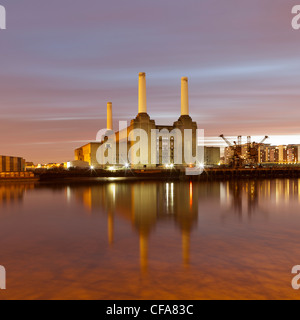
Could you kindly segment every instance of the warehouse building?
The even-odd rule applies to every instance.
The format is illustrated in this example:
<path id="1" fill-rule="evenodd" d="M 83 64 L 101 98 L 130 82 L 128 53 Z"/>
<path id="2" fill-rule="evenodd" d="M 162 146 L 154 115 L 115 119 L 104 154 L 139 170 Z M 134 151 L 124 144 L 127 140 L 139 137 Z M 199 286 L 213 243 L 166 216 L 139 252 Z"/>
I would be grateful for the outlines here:
<path id="1" fill-rule="evenodd" d="M 0 156 L 0 172 L 21 172 L 25 171 L 25 160 L 22 158 L 18 157 L 4 156 Z"/>
<path id="2" fill-rule="evenodd" d="M 218 147 L 210 147 L 206 146 L 208 147 L 204 147 L 204 165 L 207 166 L 212 166 L 219 165 L 220 163 L 220 148 Z"/>

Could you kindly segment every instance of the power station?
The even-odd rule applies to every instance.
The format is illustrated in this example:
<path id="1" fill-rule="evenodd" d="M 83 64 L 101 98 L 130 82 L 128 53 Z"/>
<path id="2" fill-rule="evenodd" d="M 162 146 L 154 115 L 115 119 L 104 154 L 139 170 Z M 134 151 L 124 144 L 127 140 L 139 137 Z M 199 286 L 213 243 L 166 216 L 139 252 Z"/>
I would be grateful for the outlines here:
<path id="1" fill-rule="evenodd" d="M 115 139 L 117 147 L 112 161 L 108 164 L 100 164 L 97 158 L 97 152 L 100 147 L 110 149 L 109 137 L 113 133 L 113 117 L 112 102 L 107 102 L 107 126 L 106 133 L 101 141 L 93 142 L 87 144 L 75 150 L 75 160 L 80 161 L 88 162 L 92 168 L 98 168 L 107 169 L 113 166 L 117 168 L 128 167 L 128 156 L 127 151 L 134 149 L 133 147 L 137 142 L 132 135 L 136 129 L 141 129 L 150 137 L 155 132 L 157 133 L 154 140 L 148 139 L 148 146 L 143 146 L 138 150 L 134 150 L 132 157 L 139 156 L 139 159 L 144 159 L 138 163 L 134 163 L 130 162 L 130 167 L 134 169 L 153 169 L 158 167 L 171 168 L 184 168 L 192 164 L 186 161 L 182 150 L 187 150 L 195 157 L 198 148 L 197 129 L 197 123 L 193 121 L 189 114 L 189 105 L 188 78 L 184 76 L 181 80 L 181 116 L 171 125 L 157 125 L 154 119 L 149 116 L 147 108 L 146 73 L 139 73 L 138 100 L 138 113 L 136 117 L 130 121 L 130 125 L 115 133 Z M 202 157 L 212 164 L 218 164 L 220 160 L 220 148 L 215 148 L 217 152 L 212 152 L 209 148 L 209 155 L 213 156 L 212 160 L 210 156 Z M 176 161 L 176 157 L 179 149 L 183 153 L 179 155 L 182 161 L 179 165 Z M 189 130 L 191 133 L 190 139 L 184 139 L 185 130 Z M 173 132 L 181 132 L 179 140 Z M 153 164 L 153 159 L 156 159 L 155 164 Z"/>

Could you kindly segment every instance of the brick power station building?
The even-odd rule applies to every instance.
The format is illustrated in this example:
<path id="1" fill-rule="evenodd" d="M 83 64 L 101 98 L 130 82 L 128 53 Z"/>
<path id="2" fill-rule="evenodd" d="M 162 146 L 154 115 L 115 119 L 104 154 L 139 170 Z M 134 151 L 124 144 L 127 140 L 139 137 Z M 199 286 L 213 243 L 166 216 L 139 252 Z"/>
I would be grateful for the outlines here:
<path id="1" fill-rule="evenodd" d="M 128 127 L 116 133 L 116 140 L 117 148 L 113 163 L 108 164 L 122 167 L 128 162 L 127 155 L 119 150 L 120 145 L 126 145 L 126 150 L 130 150 L 137 141 L 129 141 L 128 137 L 134 129 L 142 129 L 150 137 L 154 130 L 161 132 L 154 138 L 155 143 L 151 143 L 151 139 L 148 139 L 148 148 L 144 151 L 137 151 L 146 153 L 138 156 L 147 160 L 142 164 L 135 164 L 130 166 L 137 169 L 146 168 L 162 167 L 168 164 L 166 157 L 168 153 L 169 164 L 178 168 L 183 168 L 191 165 L 184 162 L 185 158 L 183 152 L 184 149 L 188 150 L 194 157 L 198 148 L 197 123 L 193 121 L 189 114 L 188 78 L 184 77 L 181 80 L 181 116 L 171 125 L 157 125 L 154 119 L 151 119 L 147 111 L 146 84 L 146 73 L 139 73 L 139 79 L 138 114 L 136 118 L 132 119 Z M 97 149 L 108 141 L 104 139 L 103 141 L 89 143 L 75 150 L 75 160 L 88 162 L 91 167 L 98 168 L 105 168 L 105 165 L 100 165 L 97 159 Z M 210 148 L 202 148 L 203 155 L 202 157 L 206 164 L 218 164 L 220 160 L 220 148 Z M 113 132 L 112 115 L 112 102 L 107 103 L 107 132 Z M 182 164 L 178 165 L 175 160 L 176 156 L 174 154 L 177 150 L 182 150 Z M 191 132 L 191 139 L 184 139 L 184 130 L 188 128 Z M 173 135 L 174 129 L 181 132 L 181 136 L 179 140 Z M 155 165 L 151 164 L 153 157 L 157 160 Z M 180 144 L 181 149 L 177 145 Z"/>

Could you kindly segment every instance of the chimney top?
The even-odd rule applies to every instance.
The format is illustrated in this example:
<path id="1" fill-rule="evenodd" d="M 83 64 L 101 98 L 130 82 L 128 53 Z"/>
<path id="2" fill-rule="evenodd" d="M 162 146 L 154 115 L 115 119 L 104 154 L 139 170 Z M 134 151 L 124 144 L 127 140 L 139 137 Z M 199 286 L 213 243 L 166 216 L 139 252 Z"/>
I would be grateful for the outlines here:
<path id="1" fill-rule="evenodd" d="M 146 89 L 146 73 L 142 72 L 140 73 L 139 74 L 139 79 L 138 98 L 138 113 L 147 113 L 147 108 Z"/>
<path id="2" fill-rule="evenodd" d="M 182 77 L 181 80 L 181 114 L 182 116 L 189 115 L 189 104 L 188 87 L 188 78 L 186 77 Z"/>

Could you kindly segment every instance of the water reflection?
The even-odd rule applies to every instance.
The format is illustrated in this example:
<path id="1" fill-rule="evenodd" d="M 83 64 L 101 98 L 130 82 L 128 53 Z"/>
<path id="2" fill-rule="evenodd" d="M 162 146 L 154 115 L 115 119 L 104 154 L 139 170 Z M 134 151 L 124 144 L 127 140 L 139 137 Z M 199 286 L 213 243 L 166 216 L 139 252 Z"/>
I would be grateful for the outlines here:
<path id="1" fill-rule="evenodd" d="M 26 190 L 30 190 L 34 189 L 34 183 L 1 183 L 0 186 L 0 206 L 3 207 L 7 207 L 15 203 L 22 203 Z"/>
<path id="2" fill-rule="evenodd" d="M 13 298 L 58 298 L 127 299 L 136 298 L 147 299 L 258 298 L 299 298 L 290 286 L 290 268 L 299 263 L 300 239 L 300 217 L 299 213 L 300 197 L 300 180 L 296 179 L 270 180 L 252 180 L 217 182 L 150 182 L 113 180 L 109 181 L 81 181 L 56 184 L 0 184 L 0 242 L 1 262 L 10 272 L 10 289 L 6 294 Z M 61 290 L 57 290 L 57 282 Z"/>
<path id="3" fill-rule="evenodd" d="M 140 259 L 141 269 L 145 271 L 148 265 L 149 238 L 151 233 L 159 222 L 166 219 L 173 220 L 181 231 L 182 235 L 183 259 L 185 265 L 189 264 L 189 247 L 190 235 L 193 228 L 197 223 L 199 200 L 199 188 L 198 184 L 175 183 L 173 182 L 162 183 L 144 182 L 138 183 L 116 182 L 99 185 L 95 185 L 80 189 L 74 189 L 75 197 L 79 200 L 83 202 L 89 213 L 93 213 L 106 211 L 108 219 L 108 240 L 109 244 L 113 244 L 114 238 L 114 215 L 119 215 L 126 219 L 133 227 L 139 235 L 140 251 Z M 214 189 L 218 194 L 218 189 Z M 208 194 L 206 189 L 205 194 Z"/>
<path id="4" fill-rule="evenodd" d="M 300 203 L 300 179 L 275 179 L 273 180 L 233 180 L 222 183 L 220 187 L 221 201 L 222 208 L 227 210 L 227 214 L 235 214 L 241 221 L 244 215 L 250 219 L 255 212 L 263 213 L 267 215 L 269 212 L 281 210 L 288 205 Z"/>
<path id="5" fill-rule="evenodd" d="M 146 271 L 148 266 L 149 244 L 149 239 L 158 224 L 166 220 L 174 222 L 181 234 L 182 248 L 182 259 L 184 267 L 190 264 L 190 241 L 193 230 L 197 225 L 199 212 L 206 210 L 203 204 L 213 201 L 214 205 L 219 204 L 222 220 L 228 216 L 235 216 L 241 221 L 245 215 L 249 220 L 257 211 L 261 215 L 268 215 L 271 208 L 279 210 L 282 205 L 289 204 L 293 201 L 300 202 L 300 180 L 276 180 L 251 180 L 247 181 L 237 180 L 222 182 L 199 183 L 187 182 L 168 182 L 164 183 L 142 182 L 111 182 L 88 186 L 83 188 L 73 188 L 67 192 L 71 196 L 73 192 L 76 199 L 83 203 L 90 215 L 105 211 L 107 213 L 108 241 L 111 246 L 114 242 L 114 221 L 116 215 L 122 217 L 131 224 L 139 236 L 140 258 L 141 271 Z"/>

